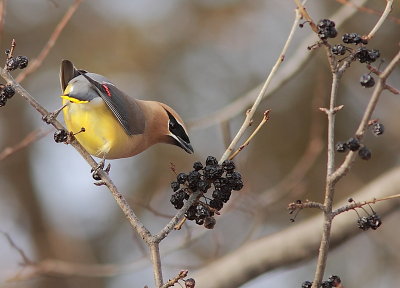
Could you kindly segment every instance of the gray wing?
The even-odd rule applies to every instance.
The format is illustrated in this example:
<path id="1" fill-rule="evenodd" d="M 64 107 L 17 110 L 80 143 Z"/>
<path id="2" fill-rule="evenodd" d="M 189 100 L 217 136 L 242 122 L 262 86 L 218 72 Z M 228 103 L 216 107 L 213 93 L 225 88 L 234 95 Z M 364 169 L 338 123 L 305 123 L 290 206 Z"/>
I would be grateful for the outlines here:
<path id="1" fill-rule="evenodd" d="M 91 73 L 80 73 L 92 86 L 103 100 L 122 126 L 127 134 L 128 135 L 133 135 L 142 134 L 145 129 L 145 118 L 142 110 L 135 99 L 130 97 L 116 87 L 104 77 L 100 75 Z"/>

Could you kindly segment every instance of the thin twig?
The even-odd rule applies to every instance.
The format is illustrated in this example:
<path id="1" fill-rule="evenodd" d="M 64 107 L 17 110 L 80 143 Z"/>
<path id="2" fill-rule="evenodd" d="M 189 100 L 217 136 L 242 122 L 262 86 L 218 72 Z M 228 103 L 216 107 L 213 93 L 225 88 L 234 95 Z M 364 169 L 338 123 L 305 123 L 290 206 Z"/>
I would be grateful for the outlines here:
<path id="1" fill-rule="evenodd" d="M 298 10 L 296 8 L 296 16 L 290 32 L 286 42 L 277 60 L 260 91 L 251 108 L 247 113 L 246 117 L 242 125 L 234 138 L 229 146 L 224 153 L 219 162 L 221 163 L 225 160 L 229 158 L 234 149 L 235 149 L 236 145 L 248 127 L 251 122 L 254 115 L 261 101 L 265 96 L 270 83 L 273 77 L 283 61 L 284 61 L 287 50 L 292 40 L 297 27 L 300 20 L 301 16 Z"/>
<path id="2" fill-rule="evenodd" d="M 365 7 L 357 4 L 351 1 L 347 0 L 335 0 L 338 2 L 342 4 L 347 5 L 351 7 L 353 7 L 357 9 L 361 12 L 364 12 L 368 14 L 372 14 L 376 15 L 381 16 L 383 12 L 381 11 L 375 10 L 371 8 Z M 396 23 L 396 24 L 400 24 L 400 18 L 398 18 L 394 16 L 389 16 L 388 19 Z"/>
<path id="3" fill-rule="evenodd" d="M 7 147 L 3 149 L 4 150 L 0 152 L 0 161 L 4 160 L 5 159 L 11 155 L 17 152 L 31 144 L 39 140 L 47 135 L 53 131 L 54 131 L 54 128 L 47 129 L 41 128 L 31 132 L 27 135 L 18 143 L 10 147 Z"/>
<path id="4" fill-rule="evenodd" d="M 19 247 L 16 244 L 13 240 L 8 233 L 1 231 L 0 231 L 5 237 L 9 243 L 11 247 L 13 247 L 20 255 L 23 261 L 21 264 L 24 265 L 29 265 L 33 264 L 33 261 L 28 258 L 30 257 L 27 257 L 24 251 Z"/>
<path id="5" fill-rule="evenodd" d="M 341 207 L 336 209 L 337 210 L 332 211 L 332 217 L 335 217 L 340 214 L 356 208 L 360 208 L 366 205 L 373 204 L 383 201 L 391 200 L 395 199 L 400 198 L 400 194 L 395 194 L 397 195 L 388 196 L 383 198 L 379 198 L 379 199 L 374 198 L 370 200 L 359 202 L 352 202 L 352 203 Z"/>
<path id="6" fill-rule="evenodd" d="M 392 10 L 393 0 L 386 0 L 386 5 L 385 9 L 380 18 L 374 27 L 370 32 L 367 37 L 367 39 L 372 39 L 375 35 L 376 33 L 383 24 L 387 18 L 389 14 Z"/>
<path id="7" fill-rule="evenodd" d="M 257 127 L 253 132 L 239 148 L 229 157 L 230 160 L 234 159 L 250 142 L 255 136 L 266 122 L 268 121 L 270 117 L 269 116 L 270 110 L 268 110 L 264 112 L 264 114 L 263 118 Z"/>
<path id="8" fill-rule="evenodd" d="M 16 77 L 16 81 L 20 83 L 30 74 L 37 70 L 40 67 L 50 51 L 56 43 L 61 33 L 69 21 L 76 11 L 83 0 L 75 0 L 68 9 L 63 17 L 54 30 L 49 39 L 37 57 L 31 62 L 29 66 L 25 69 Z"/>
<path id="9" fill-rule="evenodd" d="M 159 288 L 166 288 L 174 286 L 178 281 L 183 279 L 183 278 L 187 277 L 188 273 L 188 270 L 181 270 L 177 276 L 172 279 L 171 279 L 166 283 L 162 286 Z"/>
<path id="10" fill-rule="evenodd" d="M 400 90 L 399 90 L 391 85 L 385 84 L 385 89 L 396 95 L 400 94 Z M 368 63 L 367 67 L 370 71 L 376 75 L 381 75 L 381 73 L 378 69 L 373 66 L 369 64 Z"/>

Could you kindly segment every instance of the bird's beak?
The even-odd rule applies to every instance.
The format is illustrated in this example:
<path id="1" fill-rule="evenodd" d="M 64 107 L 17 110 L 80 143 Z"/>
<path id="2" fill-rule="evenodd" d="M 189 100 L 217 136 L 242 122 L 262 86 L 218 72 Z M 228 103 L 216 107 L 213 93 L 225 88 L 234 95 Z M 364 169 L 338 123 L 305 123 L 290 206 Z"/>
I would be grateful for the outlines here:
<path id="1" fill-rule="evenodd" d="M 183 148 L 186 152 L 190 154 L 194 153 L 194 150 L 191 144 L 183 140 L 181 137 L 177 136 L 178 141 L 177 141 L 179 144 L 181 148 Z"/>

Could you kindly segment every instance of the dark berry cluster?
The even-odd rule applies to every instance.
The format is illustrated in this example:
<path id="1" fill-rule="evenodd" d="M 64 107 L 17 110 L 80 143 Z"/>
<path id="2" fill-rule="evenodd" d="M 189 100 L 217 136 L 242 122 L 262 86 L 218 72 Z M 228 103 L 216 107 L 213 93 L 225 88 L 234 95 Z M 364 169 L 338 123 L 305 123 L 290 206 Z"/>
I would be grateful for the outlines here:
<path id="1" fill-rule="evenodd" d="M 370 63 L 374 62 L 380 57 L 380 53 L 379 50 L 374 49 L 370 50 L 365 47 L 359 47 L 355 52 L 354 57 L 361 63 Z"/>
<path id="2" fill-rule="evenodd" d="M 322 288 L 330 288 L 337 287 L 341 284 L 341 280 L 339 276 L 335 275 L 331 275 L 328 279 L 328 280 L 322 282 L 320 286 Z M 304 283 L 303 281 L 301 288 L 311 288 L 313 283 L 314 282 L 306 281 Z"/>
<path id="3" fill-rule="evenodd" d="M 335 27 L 335 23 L 332 21 L 328 19 L 323 19 L 319 21 L 317 25 L 318 29 L 318 35 L 321 40 L 325 40 L 329 38 L 335 38 L 337 35 L 337 31 Z"/>
<path id="4" fill-rule="evenodd" d="M 367 40 L 362 38 L 359 34 L 355 33 L 345 33 L 342 37 L 342 39 L 343 43 L 348 44 L 356 44 L 354 45 L 360 44 L 360 43 L 365 45 L 369 43 L 368 42 Z"/>
<path id="5" fill-rule="evenodd" d="M 360 158 L 364 160 L 368 160 L 370 159 L 372 155 L 370 151 L 366 146 L 362 146 L 357 138 L 350 138 L 348 141 L 344 142 L 337 142 L 336 145 L 336 151 L 342 153 L 348 151 L 346 150 L 350 150 L 354 152 L 357 151 Z"/>
<path id="6" fill-rule="evenodd" d="M 368 215 L 366 216 L 360 216 L 356 209 L 353 210 L 357 213 L 358 218 L 357 223 L 358 228 L 359 228 L 365 231 L 371 228 L 371 229 L 375 230 L 379 227 L 381 226 L 382 222 L 380 217 L 372 208 L 368 203 L 368 205 L 371 210 L 372 214 L 371 214 L 361 206 L 361 207 L 358 206 L 357 208 L 361 208 Z M 348 198 L 348 202 L 352 203 L 353 202 L 355 203 L 353 198 Z"/>
<path id="7" fill-rule="evenodd" d="M 365 231 L 371 228 L 371 229 L 376 230 L 382 223 L 380 216 L 375 213 L 372 214 L 367 216 L 359 217 L 358 221 L 357 222 L 359 228 Z"/>
<path id="8" fill-rule="evenodd" d="M 6 85 L 0 84 L 0 107 L 5 106 L 8 99 L 12 98 L 14 96 L 15 92 L 15 90 L 13 86 L 8 84 Z"/>
<path id="9" fill-rule="evenodd" d="M 171 197 L 170 201 L 176 209 L 181 209 L 184 204 L 184 200 L 187 200 L 191 192 L 199 191 L 203 194 L 204 202 L 200 200 L 189 208 L 185 215 L 188 220 L 194 220 L 197 224 L 202 225 L 209 229 L 213 228 L 215 224 L 214 212 L 221 210 L 223 206 L 229 199 L 233 190 L 238 191 L 243 188 L 243 184 L 241 174 L 235 171 L 235 166 L 234 162 L 230 160 L 226 160 L 220 165 L 215 157 L 208 156 L 204 165 L 200 162 L 193 163 L 193 170 L 187 174 L 185 173 L 178 173 L 176 181 L 171 183 L 171 187 L 174 193 Z M 211 199 L 204 195 L 212 187 Z"/>
<path id="10" fill-rule="evenodd" d="M 64 130 L 58 130 L 56 131 L 55 131 L 54 135 L 54 139 L 56 143 L 66 142 L 68 138 L 68 132 Z"/>
<path id="11" fill-rule="evenodd" d="M 6 67 L 8 71 L 12 71 L 18 69 L 16 68 L 22 69 L 26 68 L 28 65 L 29 60 L 28 59 L 26 56 L 19 56 L 15 57 L 11 57 L 6 60 Z"/>

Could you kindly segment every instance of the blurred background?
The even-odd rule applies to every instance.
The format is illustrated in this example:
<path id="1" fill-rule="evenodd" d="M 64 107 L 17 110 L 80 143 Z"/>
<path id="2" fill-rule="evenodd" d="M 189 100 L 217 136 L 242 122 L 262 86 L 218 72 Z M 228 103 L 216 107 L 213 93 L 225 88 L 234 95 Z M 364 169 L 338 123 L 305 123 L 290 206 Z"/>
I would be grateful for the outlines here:
<path id="1" fill-rule="evenodd" d="M 83 1 L 39 69 L 20 83 L 50 112 L 60 107 L 59 65 L 62 59 L 69 59 L 79 68 L 105 75 L 123 90 L 137 98 L 157 100 L 174 107 L 189 126 L 191 140 L 196 153 L 190 156 L 174 146 L 158 145 L 133 158 L 111 161 L 111 177 L 144 223 L 153 232 L 160 230 L 176 212 L 169 201 L 171 194 L 170 183 L 175 177 L 169 166 L 174 164 L 178 172 L 189 172 L 194 161 L 204 161 L 209 154 L 221 158 L 227 140 L 235 134 L 244 119 L 245 106 L 227 121 L 204 125 L 204 121 L 263 82 L 276 60 L 286 40 L 294 18 L 294 1 L 182 0 L 159 1 L 151 0 Z M 141 287 L 153 284 L 152 269 L 147 259 L 145 246 L 133 231 L 106 188 L 94 186 L 89 167 L 72 147 L 54 143 L 52 131 L 41 139 L 0 161 L 0 231 L 7 233 L 32 261 L 54 259 L 83 264 L 111 264 L 117 271 L 106 277 L 35 277 L 27 281 L 4 283 L 20 270 L 21 256 L 0 233 L 0 287 L 102 287 L 113 288 L 130 286 Z M 171 278 L 181 269 L 195 270 L 251 240 L 292 226 L 286 208 L 288 203 L 300 198 L 323 202 L 326 159 L 326 116 L 316 108 L 326 106 L 330 92 L 331 76 L 323 49 L 309 52 L 306 46 L 299 46 L 312 32 L 306 24 L 303 29 L 297 29 L 294 40 L 285 59 L 286 64 L 297 49 L 303 49 L 305 57 L 311 56 L 299 71 L 260 105 L 253 123 L 258 123 L 266 109 L 272 109 L 271 118 L 250 144 L 236 159 L 236 164 L 244 179 L 245 188 L 236 194 L 218 218 L 215 228 L 209 231 L 193 223 L 186 223 L 181 231 L 172 233 L 161 243 L 165 279 Z M 399 282 L 400 242 L 393 227 L 398 227 L 399 211 L 386 219 L 379 233 L 363 233 L 331 252 L 326 274 L 339 274 L 347 287 L 395 287 Z M 8 48 L 13 38 L 17 41 L 16 54 L 35 59 L 73 1 L 49 0 L 3 0 L 5 18 L 0 44 L 1 52 Z M 382 137 L 367 136 L 365 142 L 372 152 L 372 158 L 369 162 L 357 160 L 351 172 L 338 185 L 336 199 L 344 199 L 375 178 L 399 164 L 400 132 L 400 98 L 385 91 L 374 114 L 385 126 L 385 133 Z M 359 86 L 359 77 L 368 70 L 355 62 L 342 80 L 338 102 L 346 107 L 337 115 L 336 139 L 345 141 L 354 134 L 372 91 Z M 36 111 L 17 95 L 0 110 L 0 153 L 7 147 L 13 147 L 32 131 L 49 129 Z M 286 267 L 259 277 L 242 287 L 300 287 L 302 282 L 313 278 L 316 263 L 312 260 L 295 267 Z M 395 19 L 387 20 L 368 47 L 381 50 L 381 58 L 389 62 L 398 50 L 400 9 L 397 1 L 391 14 Z M 339 35 L 347 32 L 368 33 L 379 19 L 378 15 L 359 11 L 338 29 Z M 308 11 L 315 21 L 328 17 L 345 6 L 337 1 L 308 1 Z M 387 1 L 367 1 L 366 7 L 382 12 Z M 398 66 L 387 82 L 398 85 L 400 73 Z M 301 212 L 297 223 L 319 212 L 310 210 Z M 337 155 L 337 163 L 341 163 L 345 155 Z"/>

